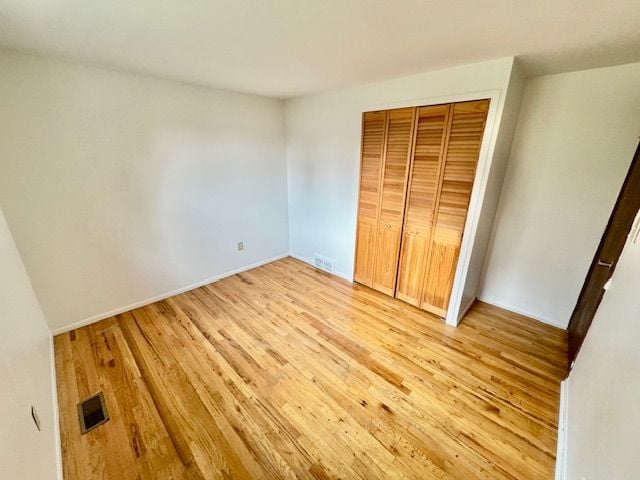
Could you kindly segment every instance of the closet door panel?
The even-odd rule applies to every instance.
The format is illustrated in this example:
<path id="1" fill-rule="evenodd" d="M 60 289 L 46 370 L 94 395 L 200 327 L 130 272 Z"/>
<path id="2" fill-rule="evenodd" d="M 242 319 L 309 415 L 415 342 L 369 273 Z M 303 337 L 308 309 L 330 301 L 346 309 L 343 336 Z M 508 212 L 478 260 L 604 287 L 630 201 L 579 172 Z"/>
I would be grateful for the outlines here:
<path id="1" fill-rule="evenodd" d="M 390 295 L 395 293 L 401 233 L 404 215 L 406 185 L 411 153 L 416 107 L 388 110 L 387 133 L 382 176 L 376 254 L 373 284 L 373 288 Z"/>
<path id="2" fill-rule="evenodd" d="M 377 243 L 377 225 L 379 210 L 380 186 L 387 122 L 387 112 L 382 110 L 377 112 L 364 112 L 363 117 L 361 155 L 360 186 L 358 208 L 358 222 L 356 244 L 356 253 L 354 279 L 358 282 L 370 286 L 372 286 L 375 256 L 375 247 Z"/>
<path id="3" fill-rule="evenodd" d="M 428 244 L 428 235 L 417 233 L 409 232 L 403 234 L 398 276 L 398 282 L 396 294 L 397 298 L 415 306 L 419 306 L 424 279 L 427 260 Z"/>
<path id="4" fill-rule="evenodd" d="M 380 223 L 385 225 L 390 224 L 395 227 L 401 227 L 404 214 L 406 183 L 412 144 L 414 113 L 415 115 L 416 108 L 389 110 L 389 116 L 387 138 L 385 152 L 383 177 L 381 193 Z"/>
<path id="5" fill-rule="evenodd" d="M 489 104 L 488 100 L 465 102 L 452 105 L 450 128 L 445 150 L 443 172 L 441 176 L 440 194 L 436 204 L 434 216 L 434 229 L 430 245 L 429 260 L 425 280 L 422 307 L 442 316 L 446 315 L 454 278 L 476 170 Z"/>
<path id="6" fill-rule="evenodd" d="M 430 248 L 428 265 L 424 279 L 425 283 L 422 308 L 442 317 L 446 316 L 451 290 L 457 264 L 461 237 L 445 230 L 440 230 L 436 229 L 432 238 Z"/>
<path id="7" fill-rule="evenodd" d="M 402 242 L 402 251 L 400 257 L 396 297 L 414 305 L 420 305 L 432 231 L 433 215 L 438 189 L 449 116 L 450 105 L 438 105 L 418 108 L 414 148 L 408 186 Z"/>
<path id="8" fill-rule="evenodd" d="M 393 228 L 386 226 L 381 226 L 378 231 L 377 256 L 376 267 L 373 288 L 390 296 L 394 296 L 398 257 L 400 246 L 400 242 L 401 232 L 399 228 Z"/>
<path id="9" fill-rule="evenodd" d="M 356 246 L 356 266 L 354 276 L 355 281 L 368 286 L 372 286 L 374 264 L 375 252 L 377 241 L 377 230 L 376 225 L 363 222 L 358 222 L 358 240 Z"/>

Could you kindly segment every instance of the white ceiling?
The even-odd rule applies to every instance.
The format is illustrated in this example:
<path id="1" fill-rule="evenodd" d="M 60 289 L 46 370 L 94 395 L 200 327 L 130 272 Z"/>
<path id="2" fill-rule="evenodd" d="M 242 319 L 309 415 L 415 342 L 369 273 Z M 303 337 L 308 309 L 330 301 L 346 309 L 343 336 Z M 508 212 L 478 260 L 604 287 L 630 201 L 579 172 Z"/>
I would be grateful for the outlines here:
<path id="1" fill-rule="evenodd" d="M 525 67 L 534 74 L 564 71 L 640 60 L 640 0 L 231 0 L 0 0 L 0 45 L 27 51 L 50 53 L 103 65 L 227 89 L 278 97 L 288 97 L 509 55 L 521 55 Z"/>

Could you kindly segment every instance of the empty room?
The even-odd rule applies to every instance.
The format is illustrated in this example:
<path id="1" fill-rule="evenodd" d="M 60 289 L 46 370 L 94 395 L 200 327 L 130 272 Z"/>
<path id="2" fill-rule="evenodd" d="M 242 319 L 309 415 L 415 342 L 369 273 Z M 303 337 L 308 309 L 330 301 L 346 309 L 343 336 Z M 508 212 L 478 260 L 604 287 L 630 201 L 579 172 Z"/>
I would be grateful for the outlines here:
<path id="1" fill-rule="evenodd" d="M 640 4 L 635 0 L 484 0 L 192 0 L 0 0 L 0 479 L 15 480 L 413 479 L 630 480 L 640 476 L 640 294 Z"/>

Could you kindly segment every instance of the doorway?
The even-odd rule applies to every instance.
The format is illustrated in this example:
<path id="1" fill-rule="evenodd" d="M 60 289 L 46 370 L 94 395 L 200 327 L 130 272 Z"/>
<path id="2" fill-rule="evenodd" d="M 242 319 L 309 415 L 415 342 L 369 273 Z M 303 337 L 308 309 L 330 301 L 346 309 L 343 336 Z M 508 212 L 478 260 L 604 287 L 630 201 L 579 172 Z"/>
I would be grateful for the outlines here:
<path id="1" fill-rule="evenodd" d="M 571 369 L 583 343 L 605 291 L 606 284 L 612 276 L 640 206 L 640 144 L 639 144 L 599 245 L 591 264 L 568 326 L 569 348 L 568 364 Z"/>

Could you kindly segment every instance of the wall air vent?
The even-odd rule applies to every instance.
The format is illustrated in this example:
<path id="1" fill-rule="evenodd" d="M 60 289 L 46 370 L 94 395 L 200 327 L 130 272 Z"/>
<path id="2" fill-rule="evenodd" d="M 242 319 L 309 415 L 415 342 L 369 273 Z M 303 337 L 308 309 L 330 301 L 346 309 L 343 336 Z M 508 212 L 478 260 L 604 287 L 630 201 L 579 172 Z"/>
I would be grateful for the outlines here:
<path id="1" fill-rule="evenodd" d="M 326 272 L 331 274 L 335 274 L 335 260 L 333 260 L 318 254 L 314 254 L 314 266 L 318 269 Z"/>
<path id="2" fill-rule="evenodd" d="M 81 433 L 84 434 L 108 421 L 109 417 L 103 393 L 100 392 L 89 397 L 78 404 L 78 411 L 81 430 Z"/>

